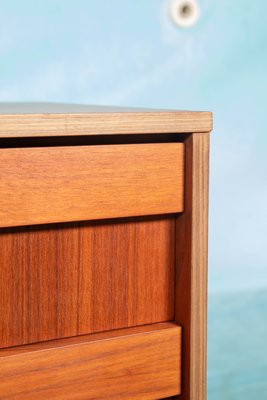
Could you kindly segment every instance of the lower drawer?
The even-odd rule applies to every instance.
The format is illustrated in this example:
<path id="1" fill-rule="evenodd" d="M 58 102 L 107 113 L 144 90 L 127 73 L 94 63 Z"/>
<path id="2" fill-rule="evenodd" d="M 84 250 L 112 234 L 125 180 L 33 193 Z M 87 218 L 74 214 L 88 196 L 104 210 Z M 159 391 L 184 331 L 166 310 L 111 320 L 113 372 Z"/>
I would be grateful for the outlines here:
<path id="1" fill-rule="evenodd" d="M 153 400 L 166 398 L 180 394 L 181 390 L 181 327 L 171 323 L 162 323 L 73 338 L 7 349 L 0 351 L 0 399 L 41 400 L 47 399 L 52 400 L 62 399 L 67 400 L 113 399 L 130 400 Z"/>

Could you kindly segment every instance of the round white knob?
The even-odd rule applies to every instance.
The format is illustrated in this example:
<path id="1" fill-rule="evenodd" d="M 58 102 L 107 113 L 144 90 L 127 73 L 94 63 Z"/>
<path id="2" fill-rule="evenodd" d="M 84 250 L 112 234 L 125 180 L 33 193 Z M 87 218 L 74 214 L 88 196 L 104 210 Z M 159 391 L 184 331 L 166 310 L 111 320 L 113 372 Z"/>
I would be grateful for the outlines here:
<path id="1" fill-rule="evenodd" d="M 172 19 L 177 26 L 184 28 L 190 27 L 196 24 L 199 18 L 200 14 L 199 6 L 197 1 L 195 0 L 171 0 L 170 3 L 170 12 Z"/>

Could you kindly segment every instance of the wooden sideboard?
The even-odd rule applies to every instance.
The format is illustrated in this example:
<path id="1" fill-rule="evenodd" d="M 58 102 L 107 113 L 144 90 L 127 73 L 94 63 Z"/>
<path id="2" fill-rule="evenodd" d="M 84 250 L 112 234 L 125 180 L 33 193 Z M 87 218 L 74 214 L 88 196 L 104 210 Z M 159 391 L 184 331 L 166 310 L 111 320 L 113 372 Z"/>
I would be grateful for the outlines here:
<path id="1" fill-rule="evenodd" d="M 204 400 L 206 396 L 206 337 L 209 135 L 212 128 L 212 117 L 210 112 L 171 111 L 51 104 L 14 104 L 0 104 L 0 399 L 37 400 L 85 400 L 96 399 L 151 400 L 173 398 L 183 400 Z"/>

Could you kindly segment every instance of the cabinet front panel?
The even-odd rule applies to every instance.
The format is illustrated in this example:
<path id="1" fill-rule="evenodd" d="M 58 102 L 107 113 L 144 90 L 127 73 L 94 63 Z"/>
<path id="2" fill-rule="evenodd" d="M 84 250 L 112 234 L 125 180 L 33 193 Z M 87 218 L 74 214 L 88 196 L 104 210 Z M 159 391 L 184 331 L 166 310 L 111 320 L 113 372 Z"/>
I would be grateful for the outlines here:
<path id="1" fill-rule="evenodd" d="M 174 256 L 175 216 L 138 217 L 124 219 L 38 226 L 4 229 L 0 230 L 0 347 L 6 347 L 115 329 L 172 320 L 174 316 Z"/>
<path id="2" fill-rule="evenodd" d="M 0 150 L 0 227 L 5 227 L 111 218 L 162 214 L 179 212 L 183 210 L 184 145 L 180 143 L 151 143 L 145 144 L 82 146 L 51 147 L 35 148 L 16 148 Z"/>

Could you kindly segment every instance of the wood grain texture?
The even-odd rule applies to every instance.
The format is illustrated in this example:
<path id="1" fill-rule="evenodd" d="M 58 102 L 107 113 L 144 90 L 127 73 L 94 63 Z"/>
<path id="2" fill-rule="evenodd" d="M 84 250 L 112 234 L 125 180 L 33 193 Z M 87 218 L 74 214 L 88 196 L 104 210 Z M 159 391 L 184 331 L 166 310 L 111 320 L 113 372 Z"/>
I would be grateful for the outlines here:
<path id="1" fill-rule="evenodd" d="M 180 212 L 183 208 L 183 193 L 184 147 L 182 143 L 151 143 L 149 144 L 55 147 L 45 148 L 36 148 L 4 149 L 0 150 L 0 227 L 15 226 L 59 222 L 88 220 Z"/>
<path id="2" fill-rule="evenodd" d="M 183 328 L 182 395 L 177 397 L 182 400 L 206 400 L 206 361 L 207 285 L 208 204 L 209 151 L 209 134 L 203 133 L 197 133 L 190 136 L 185 143 L 185 208 L 183 213 L 177 216 L 176 227 L 176 290 L 175 319 Z"/>
<path id="3" fill-rule="evenodd" d="M 0 138 L 15 137 L 56 136 L 91 135 L 100 135 L 158 133 L 180 133 L 204 131 L 210 131 L 212 128 L 212 116 L 210 112 L 197 112 L 166 110 L 157 110 L 111 107 L 50 104 L 0 104 Z"/>
<path id="4" fill-rule="evenodd" d="M 174 262 L 175 216 L 158 216 L 156 217 L 143 217 L 104 221 L 100 222 L 75 223 L 33 227 L 4 229 L 0 231 L 0 348 L 114 329 L 171 320 L 174 316 Z"/>
<path id="5" fill-rule="evenodd" d="M 164 324 L 147 327 L 133 328 L 118 332 L 91 335 L 87 337 L 66 340 L 58 343 L 41 344 L 23 347 L 22 351 L 18 348 L 0 352 L 0 399 L 7 400 L 19 399 L 24 400 L 45 400 L 88 400 L 92 399 L 153 400 L 180 394 L 181 359 L 181 328 L 172 324 Z"/>

